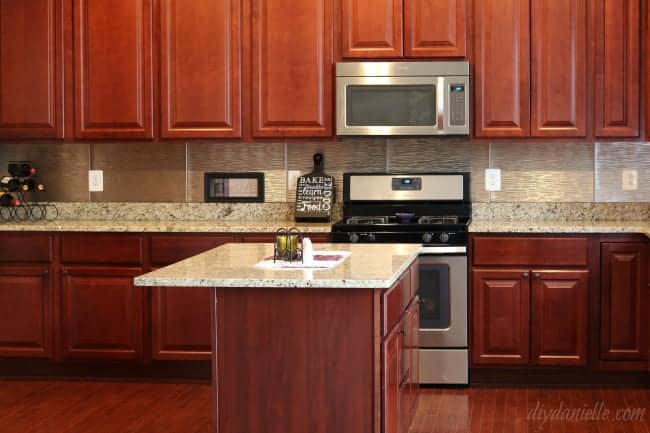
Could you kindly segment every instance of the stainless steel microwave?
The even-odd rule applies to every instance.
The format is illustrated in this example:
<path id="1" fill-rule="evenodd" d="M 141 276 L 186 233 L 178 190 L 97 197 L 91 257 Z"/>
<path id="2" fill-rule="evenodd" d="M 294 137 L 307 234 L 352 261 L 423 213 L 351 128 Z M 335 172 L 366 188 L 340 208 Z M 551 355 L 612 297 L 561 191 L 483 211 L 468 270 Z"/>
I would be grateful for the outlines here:
<path id="1" fill-rule="evenodd" d="M 469 135 L 469 87 L 470 83 L 469 63 L 464 61 L 444 62 L 344 62 L 336 64 L 336 79 L 337 135 Z"/>

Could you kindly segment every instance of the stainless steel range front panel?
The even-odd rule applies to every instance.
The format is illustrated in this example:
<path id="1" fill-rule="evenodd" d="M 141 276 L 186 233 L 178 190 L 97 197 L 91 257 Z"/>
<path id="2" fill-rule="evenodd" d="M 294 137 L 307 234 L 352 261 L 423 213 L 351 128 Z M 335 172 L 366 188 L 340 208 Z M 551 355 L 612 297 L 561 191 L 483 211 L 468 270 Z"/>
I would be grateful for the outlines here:
<path id="1" fill-rule="evenodd" d="M 414 175 L 401 175 L 380 174 L 376 175 L 351 175 L 349 181 L 349 199 L 355 201 L 383 201 L 387 202 L 398 201 L 462 201 L 464 197 L 464 177 L 458 174 Z"/>

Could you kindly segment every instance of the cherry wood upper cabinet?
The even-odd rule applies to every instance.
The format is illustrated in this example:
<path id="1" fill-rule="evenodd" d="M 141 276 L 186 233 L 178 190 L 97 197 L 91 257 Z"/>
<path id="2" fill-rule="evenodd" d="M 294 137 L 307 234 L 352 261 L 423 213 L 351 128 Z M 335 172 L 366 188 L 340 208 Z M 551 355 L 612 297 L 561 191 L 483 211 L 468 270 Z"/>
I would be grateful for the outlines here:
<path id="1" fill-rule="evenodd" d="M 62 81 L 63 45 L 62 0 L 0 0 L 0 138 L 63 138 L 63 100 Z"/>
<path id="2" fill-rule="evenodd" d="M 406 57 L 466 57 L 466 7 L 465 0 L 405 0 L 404 29 L 404 48 Z"/>
<path id="3" fill-rule="evenodd" d="M 75 115 L 75 137 L 80 138 L 153 138 L 152 113 L 152 0 L 74 0 L 74 27 Z"/>
<path id="4" fill-rule="evenodd" d="M 535 137 L 564 136 L 569 137 L 586 137 L 587 77 L 587 0 L 531 0 L 532 70 L 532 94 L 531 135 Z"/>
<path id="5" fill-rule="evenodd" d="M 241 136 L 240 119 L 241 115 L 240 100 L 241 17 L 239 1 L 235 0 L 161 0 L 161 136 L 168 138 L 212 138 Z"/>
<path id="6" fill-rule="evenodd" d="M 252 45 L 253 137 L 300 137 L 331 136 L 333 131 L 332 99 L 333 67 L 333 27 L 332 22 L 333 0 L 252 0 Z"/>
<path id="7" fill-rule="evenodd" d="M 475 115 L 475 135 L 479 137 L 524 137 L 530 134 L 530 9 L 529 0 L 505 0 L 501 1 L 474 1 L 475 49 L 474 75 Z"/>
<path id="8" fill-rule="evenodd" d="M 341 11 L 342 57 L 347 58 L 398 58 L 403 56 L 402 30 L 403 22 L 403 0 L 342 0 Z"/>
<path id="9" fill-rule="evenodd" d="M 641 67 L 640 56 L 640 7 L 639 0 L 599 0 L 595 3 L 595 86 L 594 117 L 596 137 L 639 137 L 640 101 L 640 71 Z"/>

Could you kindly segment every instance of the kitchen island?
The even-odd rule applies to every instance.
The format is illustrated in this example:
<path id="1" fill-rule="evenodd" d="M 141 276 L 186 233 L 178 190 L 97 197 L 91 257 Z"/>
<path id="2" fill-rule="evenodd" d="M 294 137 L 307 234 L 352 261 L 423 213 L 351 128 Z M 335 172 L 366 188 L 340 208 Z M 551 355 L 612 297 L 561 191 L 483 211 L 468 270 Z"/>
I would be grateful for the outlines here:
<path id="1" fill-rule="evenodd" d="M 213 374 L 215 431 L 222 433 L 384 432 L 389 433 L 406 432 L 414 412 L 417 393 L 417 348 L 418 310 L 416 302 L 419 245 L 385 244 L 378 245 L 318 244 L 318 251 L 347 251 L 351 255 L 334 268 L 278 270 L 260 269 L 255 264 L 273 254 L 272 244 L 240 244 L 230 243 L 136 278 L 135 285 L 155 286 L 211 287 L 213 343 Z"/>

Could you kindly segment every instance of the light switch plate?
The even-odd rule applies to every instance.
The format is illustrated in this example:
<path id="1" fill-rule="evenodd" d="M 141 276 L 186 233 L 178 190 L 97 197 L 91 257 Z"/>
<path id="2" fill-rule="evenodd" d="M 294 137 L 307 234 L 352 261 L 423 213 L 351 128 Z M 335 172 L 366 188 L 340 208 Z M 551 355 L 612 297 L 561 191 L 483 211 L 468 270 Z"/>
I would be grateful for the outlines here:
<path id="1" fill-rule="evenodd" d="M 501 190 L 501 170 L 495 168 L 485 169 L 485 187 L 486 191 L 492 191 L 492 192 Z"/>
<path id="2" fill-rule="evenodd" d="M 89 190 L 91 192 L 99 192 L 103 191 L 103 170 L 89 170 L 88 174 Z"/>
<path id="3" fill-rule="evenodd" d="M 297 170 L 288 170 L 287 173 L 287 190 L 296 190 L 297 186 L 297 181 L 301 174 L 301 171 Z"/>
<path id="4" fill-rule="evenodd" d="M 638 170 L 634 169 L 623 169 L 622 172 L 622 190 L 627 191 L 633 191 L 638 190 Z"/>

